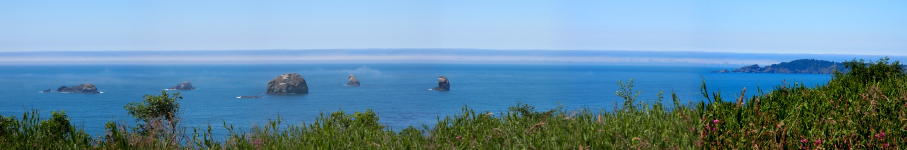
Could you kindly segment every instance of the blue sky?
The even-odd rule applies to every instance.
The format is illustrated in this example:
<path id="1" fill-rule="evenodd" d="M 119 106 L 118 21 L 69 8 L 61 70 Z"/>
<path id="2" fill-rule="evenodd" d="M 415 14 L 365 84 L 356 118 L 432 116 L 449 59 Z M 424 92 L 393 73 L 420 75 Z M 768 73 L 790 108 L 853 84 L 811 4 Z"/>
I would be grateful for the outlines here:
<path id="1" fill-rule="evenodd" d="M 459 1 L 1 1 L 0 9 L 0 51 L 92 51 L 179 50 L 325 49 L 412 48 L 435 48 L 582 50 L 697 51 L 710 52 L 823 54 L 890 55 L 907 56 L 907 1 L 759 1 L 755 2 L 721 1 Z"/>

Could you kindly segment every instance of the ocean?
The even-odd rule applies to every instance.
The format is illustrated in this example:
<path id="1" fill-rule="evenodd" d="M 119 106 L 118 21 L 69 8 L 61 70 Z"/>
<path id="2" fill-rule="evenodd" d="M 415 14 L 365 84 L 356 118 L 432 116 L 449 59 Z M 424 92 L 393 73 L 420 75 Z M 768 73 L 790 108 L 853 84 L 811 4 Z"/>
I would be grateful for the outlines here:
<path id="1" fill-rule="evenodd" d="M 758 94 L 757 87 L 765 93 L 782 84 L 802 84 L 813 86 L 825 84 L 832 76 L 825 74 L 787 74 L 709 73 L 709 71 L 733 68 L 674 66 L 555 65 L 455 64 L 264 64 L 259 65 L 12 65 L 0 66 L 0 115 L 21 117 L 24 112 L 38 109 L 45 118 L 54 110 L 65 110 L 72 123 L 94 135 L 104 134 L 104 123 L 111 121 L 124 122 L 134 126 L 134 120 L 123 107 L 131 102 L 141 102 L 144 95 L 159 95 L 162 90 L 188 80 L 198 89 L 171 91 L 180 93 L 184 99 L 179 100 L 183 126 L 205 128 L 210 124 L 217 135 L 225 135 L 224 122 L 246 131 L 254 125 L 264 125 L 270 119 L 282 118 L 284 124 L 311 123 L 318 115 L 340 110 L 350 113 L 370 109 L 378 114 L 381 123 L 397 131 L 410 126 L 434 125 L 441 118 L 459 113 L 465 107 L 481 112 L 488 111 L 498 114 L 519 103 L 529 104 L 540 111 L 560 107 L 570 110 L 585 108 L 608 111 L 621 104 L 623 99 L 614 95 L 619 88 L 618 81 L 635 81 L 633 89 L 643 91 L 638 100 L 654 103 L 660 90 L 665 94 L 664 103 L 671 107 L 670 93 L 675 92 L 683 103 L 695 103 L 703 100 L 700 91 L 702 80 L 706 82 L 709 92 L 721 91 L 725 101 L 734 101 L 745 86 L 747 97 Z M 307 82 L 310 93 L 291 95 L 265 95 L 267 82 L 283 73 L 299 73 Z M 40 93 L 46 89 L 56 90 L 59 86 L 74 86 L 85 83 L 95 84 L 102 94 Z M 432 91 L 427 89 L 437 87 L 437 76 L 445 76 L 450 80 L 451 91 Z M 358 87 L 345 86 L 350 73 L 362 82 Z M 262 96 L 263 98 L 239 99 L 238 96 Z"/>

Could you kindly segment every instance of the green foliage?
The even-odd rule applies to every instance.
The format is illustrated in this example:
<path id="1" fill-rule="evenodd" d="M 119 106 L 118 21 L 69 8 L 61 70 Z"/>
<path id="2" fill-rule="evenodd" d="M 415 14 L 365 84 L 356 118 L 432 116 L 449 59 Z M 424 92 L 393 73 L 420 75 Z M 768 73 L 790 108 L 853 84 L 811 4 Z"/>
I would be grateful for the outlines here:
<path id="1" fill-rule="evenodd" d="M 141 122 L 137 126 L 131 127 L 124 123 L 120 124 L 113 122 L 107 123 L 105 127 L 107 130 L 105 146 L 109 148 L 126 149 L 165 149 L 181 147 L 189 137 L 184 133 L 185 128 L 178 125 L 181 119 L 179 112 L 180 104 L 176 101 L 182 98 L 179 93 L 173 94 L 169 94 L 165 91 L 161 91 L 161 95 L 145 95 L 142 103 L 133 102 L 128 104 L 124 107 L 132 117 Z"/>
<path id="2" fill-rule="evenodd" d="M 897 61 L 889 63 L 889 57 L 885 57 L 880 59 L 875 63 L 867 63 L 861 58 L 858 62 L 856 59 L 843 63 L 846 67 L 851 69 L 851 71 L 846 73 L 841 73 L 839 72 L 835 74 L 835 78 L 839 80 L 851 80 L 860 83 L 865 83 L 867 82 L 872 83 L 893 78 L 901 78 L 905 75 L 903 66 Z"/>
<path id="3" fill-rule="evenodd" d="M 634 107 L 636 103 L 636 99 L 641 93 L 641 91 L 635 91 L 635 95 L 633 89 L 632 91 L 633 83 L 633 79 L 630 79 L 630 80 L 626 82 L 618 81 L 617 85 L 619 85 L 621 90 L 617 91 L 616 91 L 615 95 L 624 99 L 625 99 L 623 106 L 627 108 L 634 109 Z"/>
<path id="4" fill-rule="evenodd" d="M 700 128 L 703 148 L 708 149 L 865 149 L 894 149 L 905 146 L 904 138 L 907 128 L 907 116 L 904 111 L 907 106 L 907 89 L 904 71 L 898 63 L 888 63 L 886 58 L 870 64 L 855 61 L 845 62 L 853 71 L 846 73 L 838 73 L 825 85 L 810 88 L 802 84 L 796 84 L 789 86 L 781 86 L 766 94 L 752 97 L 743 105 L 720 101 L 710 104 L 703 115 L 704 124 Z"/>
<path id="5" fill-rule="evenodd" d="M 82 130 L 70 125 L 69 118 L 64 111 L 53 111 L 50 119 L 42 120 L 37 110 L 34 110 L 23 114 L 21 120 L 13 116 L 5 117 L 0 115 L 0 149 L 75 149 L 88 148 L 92 147 L 92 138 Z"/>
<path id="6" fill-rule="evenodd" d="M 376 113 L 374 113 L 371 109 L 367 109 L 367 111 L 362 113 L 358 112 L 354 112 L 354 114 L 350 115 L 345 114 L 344 111 L 332 112 L 330 116 L 330 122 L 332 126 L 338 127 L 342 129 L 353 128 L 381 129 L 385 127 L 378 122 L 379 118 Z"/>
<path id="7" fill-rule="evenodd" d="M 128 113 L 131 115 L 138 121 L 148 121 L 154 119 L 161 119 L 167 121 L 174 121 L 179 111 L 179 104 L 175 101 L 182 98 L 179 93 L 173 94 L 172 96 L 165 91 L 161 91 L 161 95 L 145 95 L 142 103 L 133 102 L 123 107 L 128 111 Z"/>
<path id="8" fill-rule="evenodd" d="M 511 113 L 522 117 L 531 118 L 535 119 L 544 117 L 553 113 L 557 111 L 561 108 L 558 108 L 543 112 L 539 112 L 535 111 L 535 107 L 525 104 L 519 102 L 515 105 L 517 106 L 512 106 L 508 108 L 508 113 Z"/>

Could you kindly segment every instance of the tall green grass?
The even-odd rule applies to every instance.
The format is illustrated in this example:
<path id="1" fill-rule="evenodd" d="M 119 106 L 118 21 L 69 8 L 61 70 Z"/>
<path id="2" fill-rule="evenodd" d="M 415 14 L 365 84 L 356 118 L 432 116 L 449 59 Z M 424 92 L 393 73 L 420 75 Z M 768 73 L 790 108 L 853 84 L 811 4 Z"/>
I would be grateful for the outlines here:
<path id="1" fill-rule="evenodd" d="M 874 63 L 866 63 L 862 60 L 845 62 L 846 66 L 852 69 L 849 73 L 836 73 L 828 84 L 810 88 L 802 84 L 776 87 L 773 91 L 749 98 L 745 101 L 732 102 L 722 100 L 714 95 L 715 102 L 704 107 L 702 138 L 706 142 L 702 146 L 707 149 L 878 149 L 897 149 L 905 146 L 905 132 L 907 128 L 905 109 L 907 105 L 907 94 L 904 70 L 899 62 L 889 63 L 885 57 Z"/>
<path id="2" fill-rule="evenodd" d="M 178 95 L 146 96 L 146 102 L 127 105 L 127 109 L 143 123 L 133 126 L 122 123 L 107 122 L 107 130 L 104 136 L 94 138 L 69 123 L 69 118 L 62 112 L 54 112 L 50 119 L 42 120 L 36 111 L 24 114 L 21 118 L 0 116 L 0 149 L 897 149 L 904 146 L 907 116 L 903 109 L 907 107 L 907 77 L 899 62 L 888 63 L 886 58 L 873 63 L 853 60 L 845 63 L 852 71 L 845 73 L 836 73 L 828 84 L 811 87 L 803 84 L 781 85 L 767 92 L 756 89 L 757 96 L 742 97 L 747 90 L 742 89 L 740 98 L 733 100 L 722 100 L 720 92 L 710 93 L 702 82 L 703 102 L 683 104 L 672 92 L 670 99 L 674 106 L 664 106 L 662 102 L 665 98 L 661 92 L 652 99 L 638 100 L 640 92 L 633 90 L 633 81 L 617 82 L 621 89 L 614 94 L 625 100 L 622 106 L 612 110 L 586 108 L 574 110 L 559 108 L 548 110 L 537 110 L 531 106 L 519 103 L 503 112 L 478 111 L 465 106 L 459 114 L 439 118 L 435 126 L 410 127 L 396 131 L 381 124 L 378 115 L 370 109 L 359 112 L 338 111 L 320 115 L 313 123 L 285 124 L 279 116 L 265 125 L 255 126 L 247 131 L 239 131 L 231 125 L 223 124 L 229 135 L 219 138 L 213 136 L 212 127 L 187 129 L 178 125 Z"/>

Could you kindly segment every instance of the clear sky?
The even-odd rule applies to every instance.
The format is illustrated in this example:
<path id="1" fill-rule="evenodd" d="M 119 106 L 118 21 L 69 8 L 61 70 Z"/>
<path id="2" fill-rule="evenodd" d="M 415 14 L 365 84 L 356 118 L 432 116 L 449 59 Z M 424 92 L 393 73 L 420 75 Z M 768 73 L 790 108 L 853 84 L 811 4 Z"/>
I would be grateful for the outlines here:
<path id="1" fill-rule="evenodd" d="M 471 1 L 467 0 L 447 1 L 180 1 L 0 1 L 0 51 L 79 51 L 140 50 L 217 50 L 415 48 L 533 49 L 564 50 L 619 50 L 772 53 L 907 55 L 907 1 L 608 1 Z"/>

